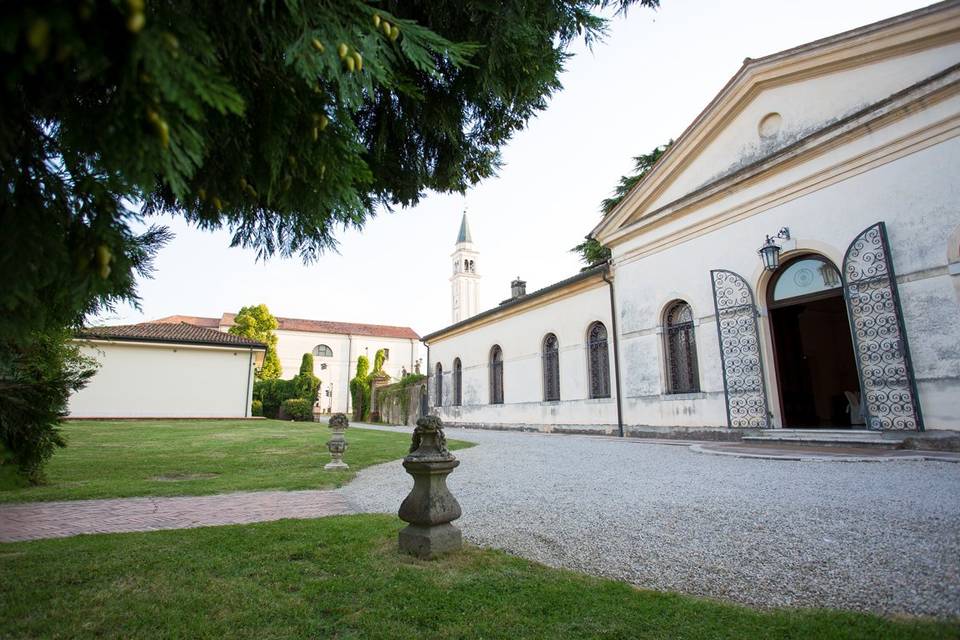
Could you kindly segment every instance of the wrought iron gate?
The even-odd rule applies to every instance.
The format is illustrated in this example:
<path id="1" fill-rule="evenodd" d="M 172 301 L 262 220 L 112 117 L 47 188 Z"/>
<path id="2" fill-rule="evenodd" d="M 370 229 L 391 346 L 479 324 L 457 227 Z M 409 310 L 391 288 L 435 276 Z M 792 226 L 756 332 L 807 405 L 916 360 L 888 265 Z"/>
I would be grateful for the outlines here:
<path id="1" fill-rule="evenodd" d="M 726 270 L 712 270 L 711 274 L 720 346 L 728 424 L 732 428 L 769 428 L 770 424 L 757 323 L 757 312 L 752 291 L 746 281 L 736 273 Z"/>
<path id="2" fill-rule="evenodd" d="M 872 430 L 924 430 L 894 271 L 884 222 L 879 222 L 862 231 L 848 247 L 843 263 L 842 277 L 861 389 L 861 399 L 866 425 Z"/>

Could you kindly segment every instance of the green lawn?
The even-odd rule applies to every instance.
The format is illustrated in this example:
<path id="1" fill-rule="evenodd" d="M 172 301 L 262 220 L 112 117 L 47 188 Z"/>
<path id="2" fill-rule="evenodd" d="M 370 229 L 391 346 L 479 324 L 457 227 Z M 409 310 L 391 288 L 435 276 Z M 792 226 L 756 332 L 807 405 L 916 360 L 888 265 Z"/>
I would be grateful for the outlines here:
<path id="1" fill-rule="evenodd" d="M 288 490 L 330 488 L 349 482 L 357 470 L 370 465 L 401 458 L 408 452 L 410 434 L 350 428 L 347 433 L 348 449 L 344 458 L 352 470 L 343 472 L 327 472 L 321 467 L 331 460 L 325 446 L 330 430 L 325 423 L 298 423 L 269 420 L 255 421 L 172 421 L 78 421 L 66 423 L 62 429 L 69 446 L 57 451 L 47 468 L 48 484 L 36 487 L 24 486 L 8 473 L 0 482 L 0 502 L 12 502 L 141 496 L 201 495 L 246 490 Z M 452 449 L 471 445 L 461 442 L 450 442 Z"/>
<path id="2" fill-rule="evenodd" d="M 669 638 L 674 639 L 829 638 L 958 638 L 960 625 L 927 621 L 885 619 L 867 615 L 809 610 L 761 611 L 694 598 L 638 590 L 622 583 L 550 568 L 501 553 L 474 549 L 434 562 L 418 561 L 395 552 L 396 534 L 402 523 L 392 516 L 364 515 L 175 531 L 101 535 L 0 545 L 0 638 L 176 637 L 181 638 L 460 638 Z"/>

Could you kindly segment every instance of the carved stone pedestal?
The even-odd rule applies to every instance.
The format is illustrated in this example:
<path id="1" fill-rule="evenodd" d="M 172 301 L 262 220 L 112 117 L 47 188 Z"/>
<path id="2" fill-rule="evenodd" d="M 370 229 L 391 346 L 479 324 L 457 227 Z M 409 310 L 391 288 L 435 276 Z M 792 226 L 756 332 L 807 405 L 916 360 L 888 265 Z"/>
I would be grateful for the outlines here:
<path id="1" fill-rule="evenodd" d="M 345 431 L 349 427 L 349 422 L 345 414 L 338 413 L 330 417 L 329 425 L 332 430 L 332 434 L 330 439 L 327 444 L 328 451 L 330 452 L 332 460 L 324 466 L 324 470 L 346 470 L 350 468 L 342 459 L 348 445 L 344 437 Z"/>
<path id="2" fill-rule="evenodd" d="M 414 487 L 400 506 L 399 517 L 410 524 L 399 533 L 399 550 L 424 559 L 431 559 L 443 554 L 459 550 L 462 546 L 461 531 L 450 522 L 462 516 L 461 506 L 446 487 L 446 477 L 459 465 L 459 461 L 448 451 L 440 419 L 435 416 L 427 416 L 418 420 L 414 433 L 410 453 L 403 461 L 403 466 L 414 479 Z"/>

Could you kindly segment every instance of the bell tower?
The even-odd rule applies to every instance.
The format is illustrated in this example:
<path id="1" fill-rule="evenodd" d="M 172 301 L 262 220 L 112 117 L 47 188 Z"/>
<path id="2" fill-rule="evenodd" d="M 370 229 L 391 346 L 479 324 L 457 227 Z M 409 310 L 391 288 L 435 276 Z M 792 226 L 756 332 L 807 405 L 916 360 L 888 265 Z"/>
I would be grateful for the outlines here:
<path id="1" fill-rule="evenodd" d="M 452 322 L 456 323 L 475 315 L 479 310 L 479 283 L 480 277 L 477 270 L 477 259 L 479 255 L 474 248 L 466 212 L 464 211 L 452 258 L 453 273 L 450 279 L 452 296 Z"/>

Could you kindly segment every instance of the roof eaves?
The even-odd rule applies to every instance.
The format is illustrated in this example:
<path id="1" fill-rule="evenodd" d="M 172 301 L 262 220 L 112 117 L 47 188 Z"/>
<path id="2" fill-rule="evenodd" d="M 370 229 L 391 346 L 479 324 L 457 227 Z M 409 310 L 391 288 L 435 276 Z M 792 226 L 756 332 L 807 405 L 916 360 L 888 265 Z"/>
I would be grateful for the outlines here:
<path id="1" fill-rule="evenodd" d="M 167 338 L 144 336 L 122 336 L 98 334 L 85 332 L 81 332 L 76 335 L 78 339 L 90 341 L 113 342 L 125 342 L 171 344 L 194 346 L 207 346 L 225 348 L 236 348 L 260 350 L 266 350 L 267 346 L 261 342 L 252 341 L 245 343 L 235 342 L 237 343 Z"/>
<path id="2" fill-rule="evenodd" d="M 791 158 L 813 143 L 827 136 L 856 124 L 868 116 L 880 112 L 901 100 L 924 89 L 949 80 L 950 76 L 960 72 L 960 62 L 887 97 L 870 104 L 859 110 L 829 123 L 797 140 L 729 173 L 723 175 L 683 195 L 678 198 L 640 216 L 633 224 L 656 217 L 666 211 L 674 209 L 720 189 L 728 189 L 741 180 L 764 170 L 786 158 Z M 927 96 L 921 96 L 915 100 L 924 100 Z"/>
<path id="3" fill-rule="evenodd" d="M 587 279 L 601 273 L 607 272 L 609 268 L 607 262 L 593 267 L 586 269 L 575 275 L 547 286 L 515 299 L 503 302 L 497 306 L 482 312 L 441 329 L 428 334 L 420 338 L 421 342 L 427 343 L 434 338 L 471 324 L 534 299 Z"/>

